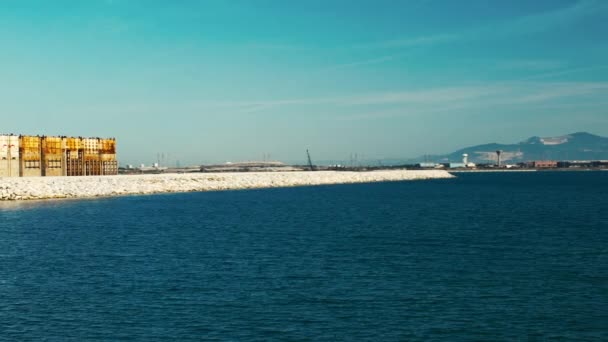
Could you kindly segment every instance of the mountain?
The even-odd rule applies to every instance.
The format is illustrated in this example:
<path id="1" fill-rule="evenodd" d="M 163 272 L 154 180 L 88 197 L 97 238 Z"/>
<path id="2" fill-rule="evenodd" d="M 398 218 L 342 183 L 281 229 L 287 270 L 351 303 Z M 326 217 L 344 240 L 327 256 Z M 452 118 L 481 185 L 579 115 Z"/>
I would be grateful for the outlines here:
<path id="1" fill-rule="evenodd" d="M 526 161 L 541 160 L 608 160 L 608 138 L 599 136 L 584 132 L 581 132 L 557 137 L 546 137 L 544 138 L 535 136 L 516 144 L 502 144 L 492 143 L 464 148 L 449 154 L 440 156 L 433 156 L 432 160 L 438 162 L 444 162 L 448 161 L 455 162 L 463 160 L 463 154 L 469 154 L 469 162 L 480 163 L 496 162 L 496 151 L 501 149 L 501 160 L 508 163 L 514 163 Z"/>

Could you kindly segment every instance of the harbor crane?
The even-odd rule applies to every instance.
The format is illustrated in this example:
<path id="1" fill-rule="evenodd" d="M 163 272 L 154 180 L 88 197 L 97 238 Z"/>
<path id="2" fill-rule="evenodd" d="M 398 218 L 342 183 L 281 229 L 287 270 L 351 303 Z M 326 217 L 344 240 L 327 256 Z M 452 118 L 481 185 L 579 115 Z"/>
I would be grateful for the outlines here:
<path id="1" fill-rule="evenodd" d="M 308 165 L 310 169 L 310 171 L 315 171 L 315 169 L 312 163 L 309 151 L 307 148 L 306 153 L 307 153 Z"/>

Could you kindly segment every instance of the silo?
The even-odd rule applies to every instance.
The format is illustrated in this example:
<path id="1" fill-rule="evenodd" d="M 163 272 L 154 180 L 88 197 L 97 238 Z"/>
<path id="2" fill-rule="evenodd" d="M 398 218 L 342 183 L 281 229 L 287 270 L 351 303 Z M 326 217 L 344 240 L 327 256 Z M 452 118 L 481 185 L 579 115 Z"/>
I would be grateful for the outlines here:
<path id="1" fill-rule="evenodd" d="M 64 147 L 64 139 L 60 137 L 42 137 L 41 141 L 42 145 L 42 176 L 64 176 L 64 159 L 63 153 Z"/>
<path id="2" fill-rule="evenodd" d="M 19 136 L 20 154 L 21 158 L 20 165 L 20 175 L 24 177 L 38 176 L 42 176 L 41 162 L 42 164 L 41 147 L 41 136 Z"/>
<path id="3" fill-rule="evenodd" d="M 80 176 L 84 175 L 83 169 L 83 164 L 84 158 L 83 154 L 82 139 L 78 137 L 64 137 L 65 151 L 65 175 L 70 176 Z"/>
<path id="4" fill-rule="evenodd" d="M 19 153 L 20 144 L 19 143 L 19 137 L 14 135 L 0 135 L 0 177 L 19 177 L 20 162 Z"/>
<path id="5" fill-rule="evenodd" d="M 116 143 L 115 139 L 101 139 L 100 157 L 101 163 L 101 175 L 114 175 L 118 174 L 118 166 L 116 158 Z"/>
<path id="6" fill-rule="evenodd" d="M 101 139 L 97 138 L 83 138 L 84 158 L 84 176 L 95 175 L 101 175 L 101 168 L 100 151 Z"/>

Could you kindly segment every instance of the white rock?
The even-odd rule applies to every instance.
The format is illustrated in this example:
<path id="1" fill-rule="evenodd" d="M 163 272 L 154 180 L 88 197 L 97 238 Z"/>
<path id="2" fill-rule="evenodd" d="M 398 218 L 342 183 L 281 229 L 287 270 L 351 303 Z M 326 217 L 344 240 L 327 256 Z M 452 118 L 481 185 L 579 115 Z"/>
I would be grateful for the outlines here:
<path id="1" fill-rule="evenodd" d="M 208 191 L 260 188 L 320 185 L 329 184 L 360 183 L 448 178 L 455 177 L 443 170 L 391 170 L 389 171 L 353 172 L 335 171 L 299 172 L 226 173 L 216 174 L 203 173 L 183 174 L 135 175 L 73 177 L 0 178 L 0 200 L 59 198 L 110 196 L 130 194 L 145 194 L 169 192 Z"/>

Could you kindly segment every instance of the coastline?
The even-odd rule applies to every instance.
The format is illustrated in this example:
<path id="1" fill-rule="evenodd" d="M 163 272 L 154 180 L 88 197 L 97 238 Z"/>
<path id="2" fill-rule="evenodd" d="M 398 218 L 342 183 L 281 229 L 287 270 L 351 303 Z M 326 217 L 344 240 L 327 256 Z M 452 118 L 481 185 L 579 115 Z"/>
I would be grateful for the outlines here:
<path id="1" fill-rule="evenodd" d="M 304 186 L 401 181 L 454 178 L 455 176 L 444 170 L 387 170 L 385 171 L 353 172 L 345 171 L 281 172 L 207 173 L 138 175 L 98 176 L 76 177 L 40 177 L 0 178 L 0 201 L 46 200 L 52 199 L 108 197 L 130 195 L 141 195 L 163 193 L 212 191 Z"/>
<path id="2" fill-rule="evenodd" d="M 448 172 L 453 173 L 487 173 L 506 172 L 536 172 L 541 170 L 531 169 L 475 169 L 465 170 L 459 169 L 461 170 L 451 170 Z"/>
<path id="3" fill-rule="evenodd" d="M 449 170 L 450 173 L 474 173 L 497 172 L 589 172 L 608 171 L 608 169 L 578 168 L 556 168 L 552 169 L 548 168 L 546 169 L 473 169 L 467 170 L 459 169 Z"/>

